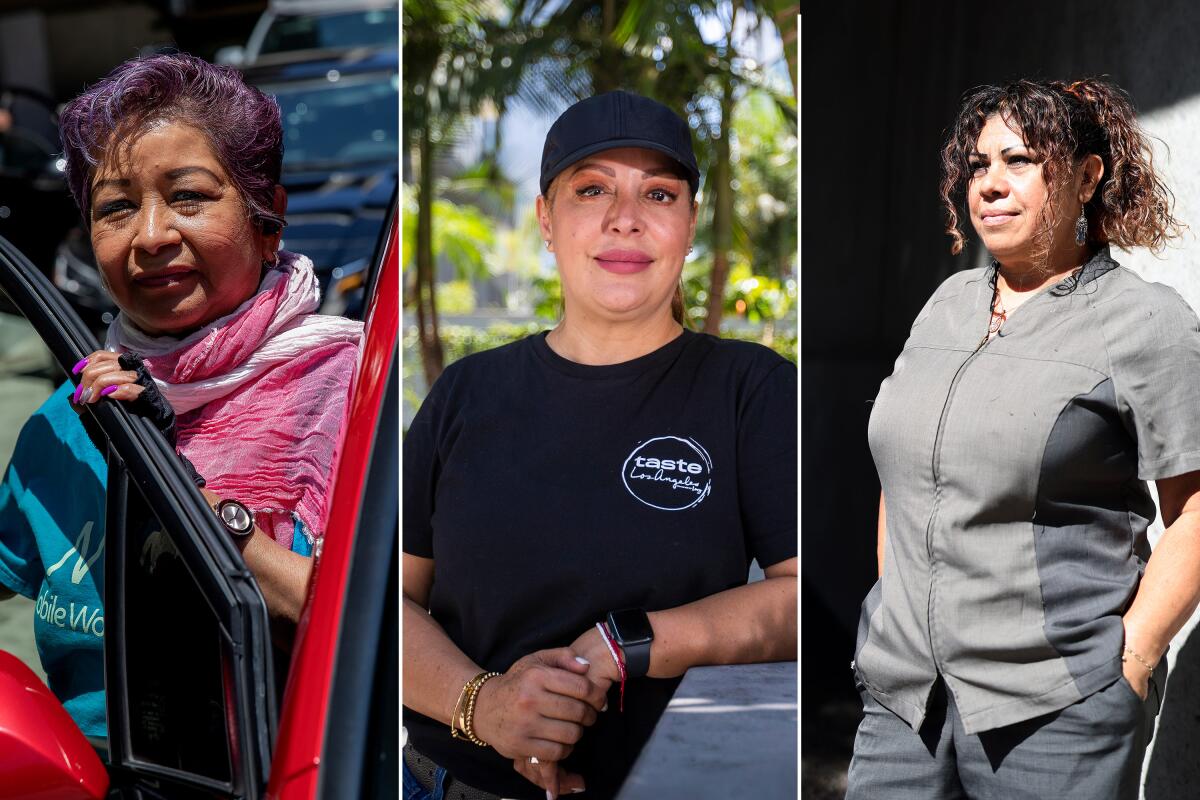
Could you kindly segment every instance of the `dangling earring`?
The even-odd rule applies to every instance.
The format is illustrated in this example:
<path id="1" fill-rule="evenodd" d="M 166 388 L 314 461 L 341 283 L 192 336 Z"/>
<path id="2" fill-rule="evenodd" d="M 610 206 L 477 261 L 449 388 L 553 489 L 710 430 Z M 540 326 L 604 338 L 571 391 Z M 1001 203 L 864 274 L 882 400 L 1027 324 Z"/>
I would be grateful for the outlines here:
<path id="1" fill-rule="evenodd" d="M 545 244 L 547 252 L 553 252 L 552 249 L 551 241 L 549 240 L 545 240 Z"/>
<path id="2" fill-rule="evenodd" d="M 1084 208 L 1081 208 L 1081 213 L 1075 224 L 1075 240 L 1076 244 L 1081 246 L 1085 244 L 1087 240 L 1088 228 L 1088 222 Z"/>

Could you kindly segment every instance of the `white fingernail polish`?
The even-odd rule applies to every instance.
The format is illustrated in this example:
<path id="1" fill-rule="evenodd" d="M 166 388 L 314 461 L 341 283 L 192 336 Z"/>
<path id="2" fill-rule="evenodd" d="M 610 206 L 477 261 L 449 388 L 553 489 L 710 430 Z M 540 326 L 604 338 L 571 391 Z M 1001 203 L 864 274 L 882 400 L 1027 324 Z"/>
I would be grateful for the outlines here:
<path id="1" fill-rule="evenodd" d="M 605 702 L 601 709 L 601 712 L 604 712 L 608 710 L 608 704 L 606 700 Z"/>
<path id="2" fill-rule="evenodd" d="M 581 793 L 585 792 L 585 788 L 575 787 L 570 790 L 570 793 L 575 794 Z"/>
<path id="3" fill-rule="evenodd" d="M 590 661 L 582 656 L 576 656 L 575 659 L 578 663 L 585 665 L 590 665 Z"/>
<path id="4" fill-rule="evenodd" d="M 548 790 L 546 790 L 546 796 L 547 800 L 555 800 L 555 798 L 553 794 Z"/>

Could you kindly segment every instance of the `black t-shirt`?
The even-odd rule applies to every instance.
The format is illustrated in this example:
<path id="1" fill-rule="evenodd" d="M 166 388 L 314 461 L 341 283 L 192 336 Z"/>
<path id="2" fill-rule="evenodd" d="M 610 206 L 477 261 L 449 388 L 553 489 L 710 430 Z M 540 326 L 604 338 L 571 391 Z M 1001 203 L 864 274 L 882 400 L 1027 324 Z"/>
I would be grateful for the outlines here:
<path id="1" fill-rule="evenodd" d="M 413 421 L 404 443 L 403 552 L 435 560 L 429 610 L 457 646 L 483 669 L 503 672 L 519 658 L 538 650 L 568 645 L 612 610 L 636 606 L 651 611 L 675 607 L 745 583 L 752 558 L 765 567 L 796 556 L 796 367 L 766 347 L 684 331 L 678 338 L 644 357 L 610 366 L 584 366 L 556 355 L 541 334 L 455 362 L 438 380 Z M 614 684 L 607 709 L 580 740 L 564 767 L 585 777 L 588 798 L 610 797 L 617 791 L 679 682 L 641 677 L 627 683 L 624 713 L 619 712 Z M 414 747 L 467 784 L 509 797 L 539 799 L 545 793 L 523 778 L 496 751 L 451 738 L 448 726 L 406 709 L 404 723 Z"/>

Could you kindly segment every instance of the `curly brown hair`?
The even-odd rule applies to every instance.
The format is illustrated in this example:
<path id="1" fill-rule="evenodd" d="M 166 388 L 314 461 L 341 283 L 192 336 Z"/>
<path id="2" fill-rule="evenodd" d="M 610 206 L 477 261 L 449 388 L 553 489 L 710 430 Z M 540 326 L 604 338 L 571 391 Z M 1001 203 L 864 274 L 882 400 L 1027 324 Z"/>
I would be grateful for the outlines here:
<path id="1" fill-rule="evenodd" d="M 1043 168 L 1043 179 L 1050 188 L 1066 181 L 1071 166 L 1092 153 L 1103 159 L 1104 172 L 1095 193 L 1085 206 L 1091 244 L 1111 244 L 1123 249 L 1141 245 L 1159 253 L 1168 240 L 1179 235 L 1183 226 L 1171 213 L 1174 197 L 1154 170 L 1148 138 L 1136 122 L 1134 106 L 1126 92 L 1105 79 L 1089 78 L 1073 82 L 1020 80 L 1005 86 L 985 86 L 970 90 L 963 98 L 961 109 L 942 150 L 941 200 L 947 217 L 946 233 L 953 239 L 951 253 L 960 253 L 966 240 L 959 226 L 959 208 L 973 172 L 967 161 L 987 120 L 997 114 L 1022 134 L 1026 145 Z M 1044 228 L 1052 228 L 1054 220 L 1047 218 Z"/>

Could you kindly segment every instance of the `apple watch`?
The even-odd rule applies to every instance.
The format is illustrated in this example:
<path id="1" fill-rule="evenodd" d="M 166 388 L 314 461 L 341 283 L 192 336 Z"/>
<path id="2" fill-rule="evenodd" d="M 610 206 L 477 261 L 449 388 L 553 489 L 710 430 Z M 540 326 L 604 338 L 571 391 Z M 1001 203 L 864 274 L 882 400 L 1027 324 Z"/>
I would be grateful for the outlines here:
<path id="1" fill-rule="evenodd" d="M 606 616 L 609 633 L 623 652 L 627 676 L 633 678 L 645 676 L 649 670 L 651 644 L 654 638 L 652 628 L 646 612 L 642 609 L 626 609 L 611 612 Z"/>
<path id="2" fill-rule="evenodd" d="M 252 533 L 254 526 L 254 513 L 243 504 L 235 500 L 226 499 L 221 501 L 214 507 L 219 519 L 230 534 L 236 537 L 246 537 Z"/>

